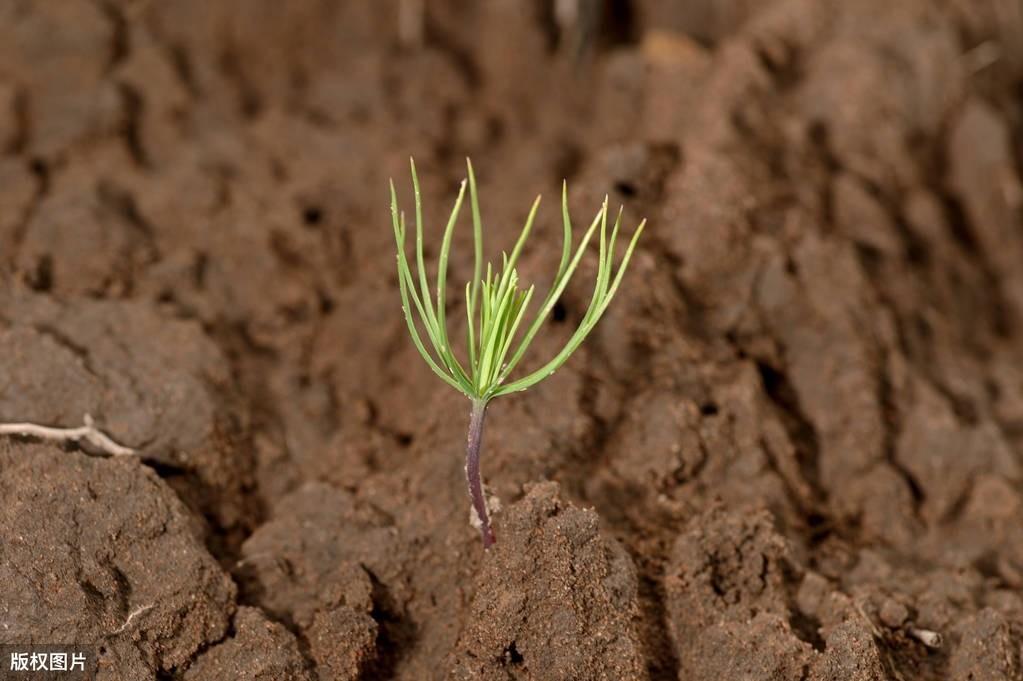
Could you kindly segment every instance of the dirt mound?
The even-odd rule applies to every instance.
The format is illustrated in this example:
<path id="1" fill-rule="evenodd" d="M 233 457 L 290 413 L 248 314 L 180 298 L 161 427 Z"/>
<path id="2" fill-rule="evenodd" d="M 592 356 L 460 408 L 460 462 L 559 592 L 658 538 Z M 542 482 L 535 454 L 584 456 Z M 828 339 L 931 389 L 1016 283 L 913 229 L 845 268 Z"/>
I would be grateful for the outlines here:
<path id="1" fill-rule="evenodd" d="M 292 679 L 296 681 L 306 681 L 311 678 L 306 669 L 306 662 L 300 651 L 295 637 L 283 626 L 270 620 L 257 608 L 243 606 L 238 609 L 233 621 L 233 632 L 231 636 L 202 653 L 184 676 L 185 680 L 230 677 L 255 681 L 269 681 L 279 679 Z"/>
<path id="2" fill-rule="evenodd" d="M 100 460 L 50 446 L 1 443 L 0 448 L 0 490 L 5 501 L 0 511 L 0 528 L 4 549 L 0 570 L 5 586 L 2 602 L 6 625 L 0 635 L 5 644 L 79 642 L 91 646 L 98 655 L 100 678 L 151 677 L 157 672 L 184 668 L 200 650 L 224 637 L 234 605 L 236 586 L 202 545 L 198 524 L 171 489 L 149 469 L 134 459 Z"/>
<path id="3" fill-rule="evenodd" d="M 452 679 L 605 679 L 644 678 L 645 672 L 634 621 L 638 614 L 636 573 L 629 557 L 619 543 L 600 537 L 597 516 L 592 512 L 568 507 L 560 500 L 556 483 L 544 483 L 527 490 L 526 496 L 507 511 L 498 526 L 501 541 L 487 557 L 475 583 L 475 595 L 454 653 Z"/>
<path id="4" fill-rule="evenodd" d="M 798 0 L 428 3 L 421 25 L 396 14 L 417 4 L 184 0 L 177 2 L 14 3 L 0 10 L 0 378 L 0 420 L 74 428 L 89 413 L 103 432 L 140 452 L 137 462 L 13 437 L 0 442 L 4 560 L 0 604 L 19 623 L 3 636 L 46 642 L 55 636 L 97 646 L 111 678 L 251 678 L 436 679 L 866 679 L 1023 678 L 1019 638 L 1023 627 L 1023 100 L 1023 15 L 1006 0 Z M 608 197 L 625 205 L 626 226 L 649 221 L 621 290 L 590 338 L 548 382 L 490 405 L 482 467 L 489 492 L 501 500 L 498 547 L 485 555 L 469 522 L 461 459 L 469 406 L 423 367 L 399 312 L 387 202 L 389 176 L 408 206 L 407 157 L 413 154 L 423 183 L 428 261 L 435 261 L 437 232 L 471 155 L 480 181 L 487 256 L 513 242 L 534 194 L 547 195 L 518 273 L 543 288 L 561 253 L 556 194 L 566 178 L 577 225 Z M 540 338 L 534 361 L 557 352 L 583 316 L 597 257 L 589 253 Z M 451 254 L 449 281 L 465 282 L 473 268 L 463 223 Z M 465 334 L 462 316 L 450 315 L 452 339 Z"/>
<path id="5" fill-rule="evenodd" d="M 375 658 L 379 624 L 370 614 L 376 607 L 378 619 L 387 611 L 397 617 L 401 603 L 408 597 L 401 593 L 402 554 L 397 536 L 387 519 L 369 508 L 359 507 L 349 495 L 323 484 L 310 484 L 281 501 L 282 514 L 260 527 L 242 546 L 243 558 L 236 568 L 246 597 L 274 617 L 289 624 L 305 644 L 314 663 L 326 678 L 356 679 L 363 668 Z"/>
<path id="6" fill-rule="evenodd" d="M 827 619 L 818 619 L 824 613 L 813 610 L 802 612 L 795 594 L 801 571 L 793 562 L 784 539 L 773 531 L 769 517 L 762 513 L 750 516 L 728 514 L 715 509 L 693 520 L 691 529 L 676 541 L 665 579 L 671 629 L 680 665 L 680 676 L 687 678 L 744 678 L 881 680 L 887 678 L 879 649 L 872 634 L 873 625 L 852 603 L 823 583 L 814 584 L 821 590 L 815 595 L 828 603 Z"/>
<path id="7" fill-rule="evenodd" d="M 0 421 L 31 422 L 69 427 L 79 426 L 88 414 L 118 443 L 143 451 L 146 461 L 157 468 L 194 510 L 210 517 L 223 540 L 236 541 L 237 534 L 254 523 L 258 510 L 251 496 L 251 460 L 242 446 L 247 421 L 245 408 L 238 399 L 223 355 L 194 322 L 168 320 L 144 302 L 86 301 L 66 305 L 42 296 L 19 293 L 0 296 L 6 322 L 0 330 L 0 350 L 13 360 L 0 372 Z"/>

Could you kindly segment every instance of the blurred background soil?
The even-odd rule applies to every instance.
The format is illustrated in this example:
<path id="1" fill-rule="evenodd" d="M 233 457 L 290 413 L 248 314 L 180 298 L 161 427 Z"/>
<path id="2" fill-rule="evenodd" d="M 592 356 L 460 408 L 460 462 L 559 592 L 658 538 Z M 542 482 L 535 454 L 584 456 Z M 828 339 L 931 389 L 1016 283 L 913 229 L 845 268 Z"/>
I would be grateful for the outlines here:
<path id="1" fill-rule="evenodd" d="M 102 679 L 818 680 L 1023 679 L 1023 5 L 1016 0 L 684 0 L 280 2 L 272 0 L 80 1 L 0 1 L 0 419 L 77 427 L 87 412 L 117 441 L 142 451 L 139 459 L 94 457 L 78 448 L 9 437 L 0 443 L 0 643 L 95 642 Z M 429 258 L 470 155 L 480 181 L 488 258 L 513 241 L 535 193 L 546 197 L 519 274 L 544 286 L 560 258 L 559 189 L 567 178 L 577 225 L 587 222 L 605 194 L 625 207 L 626 228 L 650 220 L 621 291 L 591 338 L 550 381 L 492 404 L 482 463 L 488 487 L 501 500 L 497 546 L 485 555 L 470 523 L 462 466 L 468 403 L 434 378 L 408 340 L 396 288 L 386 180 L 395 178 L 404 207 L 412 206 L 406 162 L 414 155 L 423 181 Z M 582 318 L 596 262 L 590 253 L 532 357 L 553 354 Z M 461 223 L 448 278 L 459 283 L 472 274 L 468 221 Z"/>

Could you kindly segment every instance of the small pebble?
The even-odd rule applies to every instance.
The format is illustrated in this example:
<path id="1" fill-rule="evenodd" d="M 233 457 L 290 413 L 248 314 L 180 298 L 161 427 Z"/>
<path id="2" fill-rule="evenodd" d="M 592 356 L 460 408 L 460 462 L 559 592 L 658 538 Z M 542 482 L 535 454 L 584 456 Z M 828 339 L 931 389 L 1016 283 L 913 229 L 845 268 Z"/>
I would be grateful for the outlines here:
<path id="1" fill-rule="evenodd" d="M 887 598 L 881 606 L 879 614 L 881 622 L 886 626 L 890 628 L 898 628 L 905 622 L 909 612 L 905 606 L 891 598 Z"/>
<path id="2" fill-rule="evenodd" d="M 830 590 L 830 586 L 826 578 L 814 572 L 810 571 L 805 575 L 796 595 L 796 606 L 802 613 L 818 618 L 824 599 Z"/>

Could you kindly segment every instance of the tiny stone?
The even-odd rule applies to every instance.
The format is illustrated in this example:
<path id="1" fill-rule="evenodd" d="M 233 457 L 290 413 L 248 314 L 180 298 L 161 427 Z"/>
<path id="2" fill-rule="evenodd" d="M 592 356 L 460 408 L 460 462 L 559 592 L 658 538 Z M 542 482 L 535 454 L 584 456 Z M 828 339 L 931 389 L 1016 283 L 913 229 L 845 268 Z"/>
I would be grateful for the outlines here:
<path id="1" fill-rule="evenodd" d="M 898 628 L 905 622 L 908 615 L 908 610 L 904 605 L 893 599 L 889 598 L 885 600 L 880 609 L 879 616 L 882 623 L 889 628 Z"/>
<path id="2" fill-rule="evenodd" d="M 796 599 L 797 608 L 806 615 L 817 617 L 825 597 L 830 590 L 829 582 L 821 575 L 811 571 L 806 574 L 797 592 Z"/>
<path id="3" fill-rule="evenodd" d="M 372 422 L 374 413 L 373 406 L 367 399 L 361 399 L 356 401 L 354 408 L 355 416 L 359 423 L 368 424 Z"/>
<path id="4" fill-rule="evenodd" d="M 943 638 L 940 633 L 931 630 L 921 629 L 912 626 L 909 630 L 909 634 L 929 648 L 936 649 L 941 647 L 943 643 Z"/>

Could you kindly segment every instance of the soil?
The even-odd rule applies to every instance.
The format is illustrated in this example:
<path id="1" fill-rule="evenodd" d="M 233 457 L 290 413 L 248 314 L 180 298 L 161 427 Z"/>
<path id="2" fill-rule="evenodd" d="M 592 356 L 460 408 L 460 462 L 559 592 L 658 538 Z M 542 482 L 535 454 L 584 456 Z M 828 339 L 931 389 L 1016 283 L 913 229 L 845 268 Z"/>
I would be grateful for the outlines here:
<path id="1" fill-rule="evenodd" d="M 1023 9 L 1009 0 L 732 0 L 583 2 L 601 21 L 567 23 L 549 1 L 428 2 L 421 42 L 401 37 L 395 3 L 247 0 L 11 2 L 0 7 L 0 421 L 78 427 L 85 414 L 138 457 L 109 457 L 85 447 L 12 437 L 0 441 L 0 643 L 80 643 L 96 646 L 100 679 L 790 680 L 1023 679 Z M 625 226 L 650 221 L 621 290 L 590 338 L 549 381 L 490 405 L 482 461 L 488 492 L 499 500 L 496 547 L 484 553 L 470 520 L 462 464 L 469 403 L 434 378 L 414 349 L 399 310 L 387 194 L 389 176 L 409 209 L 408 155 L 423 181 L 428 258 L 470 155 L 480 181 L 488 257 L 513 241 L 535 193 L 548 196 L 518 272 L 543 286 L 561 254 L 556 193 L 567 178 L 578 224 L 608 195 L 625 206 Z M 531 359 L 554 354 L 582 319 L 597 259 L 589 253 Z M 466 281 L 473 267 L 464 222 L 452 253 L 450 281 Z"/>

